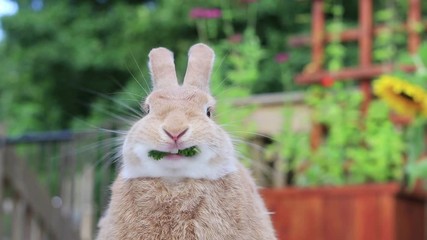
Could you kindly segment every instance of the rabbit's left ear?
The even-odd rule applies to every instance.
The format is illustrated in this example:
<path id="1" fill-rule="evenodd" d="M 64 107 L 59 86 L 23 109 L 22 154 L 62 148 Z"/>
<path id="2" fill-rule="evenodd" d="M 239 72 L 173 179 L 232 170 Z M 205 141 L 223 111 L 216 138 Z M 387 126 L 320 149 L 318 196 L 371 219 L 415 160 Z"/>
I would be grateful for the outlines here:
<path id="1" fill-rule="evenodd" d="M 215 55 L 213 50 L 205 44 L 200 43 L 192 46 L 189 51 L 189 56 L 187 68 L 183 83 L 185 87 L 185 85 L 189 85 L 197 87 L 202 90 L 209 92 L 209 84 L 211 73 L 213 66 Z"/>
<path id="2" fill-rule="evenodd" d="M 153 90 L 170 87 L 178 86 L 178 82 L 176 73 L 173 54 L 170 50 L 160 47 L 162 48 L 156 48 L 151 50 L 149 54 L 149 67 L 151 74 L 152 82 L 153 86 Z"/>

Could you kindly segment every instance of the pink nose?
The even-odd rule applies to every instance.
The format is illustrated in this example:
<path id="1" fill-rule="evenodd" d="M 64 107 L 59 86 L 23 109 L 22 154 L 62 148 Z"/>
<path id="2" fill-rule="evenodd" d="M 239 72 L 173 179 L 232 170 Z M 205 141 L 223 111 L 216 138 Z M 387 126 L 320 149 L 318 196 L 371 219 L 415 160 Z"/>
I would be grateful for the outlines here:
<path id="1" fill-rule="evenodd" d="M 173 140 L 176 142 L 187 132 L 188 128 L 186 128 L 186 129 L 182 131 L 177 134 L 172 133 L 170 132 L 165 129 L 163 129 L 166 134 Z"/>

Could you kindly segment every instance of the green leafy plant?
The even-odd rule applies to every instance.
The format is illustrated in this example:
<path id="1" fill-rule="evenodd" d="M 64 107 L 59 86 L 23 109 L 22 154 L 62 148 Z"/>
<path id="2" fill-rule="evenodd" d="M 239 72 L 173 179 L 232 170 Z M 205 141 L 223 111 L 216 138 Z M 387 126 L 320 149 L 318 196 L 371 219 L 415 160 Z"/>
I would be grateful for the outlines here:
<path id="1" fill-rule="evenodd" d="M 414 119 L 406 129 L 405 134 L 406 145 L 407 151 L 407 164 L 405 170 L 407 185 L 411 190 L 419 179 L 421 182 L 422 180 L 424 189 L 427 188 L 426 180 L 427 182 L 427 163 L 425 141 L 425 137 L 427 126 L 427 119 L 423 117 L 419 117 Z"/>
<path id="2" fill-rule="evenodd" d="M 360 92 L 347 90 L 336 84 L 332 90 L 321 90 L 322 94 L 316 93 L 312 95 L 309 104 L 314 108 L 314 120 L 321 124 L 324 129 L 325 135 L 322 143 L 313 153 L 313 167 L 307 171 L 314 171 L 321 174 L 310 176 L 317 176 L 321 179 L 314 179 L 313 183 L 338 184 L 348 184 L 372 182 L 383 182 L 400 179 L 402 175 L 403 140 L 400 132 L 393 125 L 389 118 L 389 111 L 386 105 L 377 101 L 373 101 L 365 115 L 361 110 L 362 96 Z"/>
<path id="3" fill-rule="evenodd" d="M 292 174 L 293 184 L 300 186 L 338 185 L 398 181 L 402 179 L 404 166 L 403 161 L 405 147 L 403 133 L 393 125 L 389 117 L 390 110 L 381 100 L 374 100 L 365 113 L 361 111 L 361 105 L 363 98 L 362 93 L 353 89 L 348 89 L 342 84 L 337 83 L 331 88 L 325 88 L 318 86 L 313 86 L 307 94 L 305 101 L 311 107 L 313 123 L 317 130 L 321 129 L 322 135 L 315 147 L 310 142 L 310 132 L 298 131 L 293 130 L 291 126 L 286 125 L 281 133 L 274 139 L 278 139 L 268 150 L 278 153 L 278 157 L 284 161 L 284 171 L 287 175 Z M 293 111 L 287 110 L 288 116 Z"/>

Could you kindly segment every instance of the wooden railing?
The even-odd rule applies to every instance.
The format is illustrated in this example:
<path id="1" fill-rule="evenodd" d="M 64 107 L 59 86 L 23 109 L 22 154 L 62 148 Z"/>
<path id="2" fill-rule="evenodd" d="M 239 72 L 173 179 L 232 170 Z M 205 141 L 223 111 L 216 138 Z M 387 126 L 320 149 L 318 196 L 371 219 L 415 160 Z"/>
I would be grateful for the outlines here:
<path id="1" fill-rule="evenodd" d="M 111 145 L 113 135 L 105 132 L 95 132 L 73 133 L 66 131 L 25 135 L 15 138 L 0 137 L 0 239 L 38 239 L 85 240 L 94 239 L 97 220 L 105 207 L 109 196 L 109 185 L 115 173 L 115 168 L 108 153 L 114 154 Z"/>
<path id="2" fill-rule="evenodd" d="M 80 239 L 70 219 L 61 214 L 60 210 L 53 207 L 48 194 L 39 183 L 33 172 L 29 170 L 24 161 L 20 159 L 9 149 L 3 147 L 2 153 L 0 157 L 0 161 L 2 173 L 2 182 L 0 185 L 0 189 L 3 199 L 0 199 L 0 203 L 2 203 L 3 207 L 9 203 L 11 207 L 11 220 L 9 233 L 3 232 L 5 234 L 10 234 L 11 239 L 15 240 L 32 239 L 36 240 L 39 239 L 75 240 Z M 8 194 L 10 198 L 7 202 L 4 192 Z"/>

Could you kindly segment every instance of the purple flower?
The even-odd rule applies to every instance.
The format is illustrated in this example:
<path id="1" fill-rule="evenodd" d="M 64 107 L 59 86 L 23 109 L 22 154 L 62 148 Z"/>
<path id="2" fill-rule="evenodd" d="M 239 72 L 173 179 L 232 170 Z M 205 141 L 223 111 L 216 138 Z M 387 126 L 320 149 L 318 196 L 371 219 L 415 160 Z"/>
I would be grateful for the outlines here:
<path id="1" fill-rule="evenodd" d="M 220 9 L 212 8 L 193 8 L 190 13 L 190 17 L 193 19 L 213 19 L 221 17 L 222 13 Z"/>
<path id="2" fill-rule="evenodd" d="M 242 35 L 240 34 L 235 34 L 231 36 L 228 38 L 228 40 L 229 42 L 237 44 L 235 43 L 238 43 L 242 42 Z"/>
<path id="3" fill-rule="evenodd" d="M 281 52 L 282 53 L 278 53 L 275 57 L 275 61 L 278 63 L 283 63 L 289 60 L 289 55 L 287 53 Z"/>

